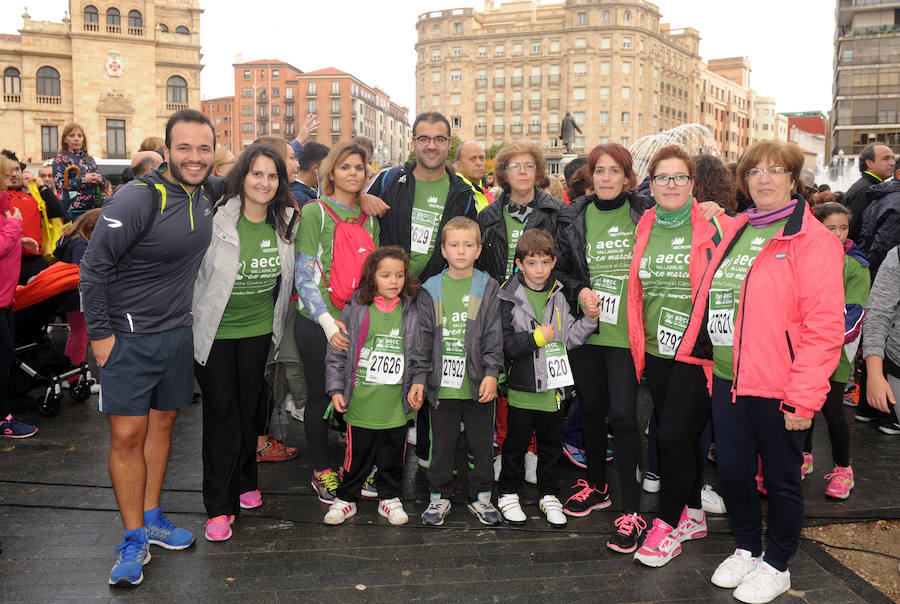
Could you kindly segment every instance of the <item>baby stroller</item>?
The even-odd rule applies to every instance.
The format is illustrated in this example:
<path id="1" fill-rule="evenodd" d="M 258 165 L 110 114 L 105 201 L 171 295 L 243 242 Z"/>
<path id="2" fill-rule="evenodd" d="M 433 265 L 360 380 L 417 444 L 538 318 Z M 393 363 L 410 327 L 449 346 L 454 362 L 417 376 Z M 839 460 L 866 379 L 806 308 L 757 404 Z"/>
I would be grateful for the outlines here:
<path id="1" fill-rule="evenodd" d="M 25 396 L 36 388 L 43 388 L 43 393 L 37 399 L 37 411 L 44 416 L 53 416 L 59 412 L 62 396 L 62 382 L 72 376 L 79 376 L 78 382 L 72 383 L 69 390 L 71 398 L 76 402 L 85 402 L 91 393 L 92 379 L 86 362 L 77 367 L 73 366 L 67 356 L 54 347 L 46 328 L 54 319 L 61 303 L 77 289 L 79 280 L 78 265 L 56 262 L 33 278 L 27 285 L 17 287 L 14 304 L 15 346 L 14 370 L 10 382 L 10 390 L 13 395 Z"/>

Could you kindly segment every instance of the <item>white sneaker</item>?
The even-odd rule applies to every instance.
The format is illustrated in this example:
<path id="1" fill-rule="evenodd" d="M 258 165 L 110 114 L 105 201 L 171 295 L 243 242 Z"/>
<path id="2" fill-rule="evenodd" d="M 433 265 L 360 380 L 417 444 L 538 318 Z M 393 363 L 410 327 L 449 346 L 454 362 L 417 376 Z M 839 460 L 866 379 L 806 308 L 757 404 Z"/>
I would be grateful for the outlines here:
<path id="1" fill-rule="evenodd" d="M 378 513 L 382 516 L 388 519 L 389 523 L 393 525 L 402 525 L 408 523 L 408 516 L 403 507 L 400 499 L 395 497 L 391 499 L 384 499 L 379 502 Z"/>
<path id="2" fill-rule="evenodd" d="M 648 471 L 644 473 L 642 486 L 643 490 L 648 493 L 658 493 L 660 489 L 660 477 L 655 473 Z"/>
<path id="3" fill-rule="evenodd" d="M 549 524 L 555 528 L 564 528 L 567 524 L 567 520 L 563 510 L 562 505 L 556 496 L 550 495 L 545 495 L 540 499 L 539 504 L 540 509 L 544 513 Z"/>
<path id="4" fill-rule="evenodd" d="M 530 484 L 537 484 L 537 462 L 538 458 L 536 454 L 530 451 L 527 451 L 524 458 L 524 481 Z"/>
<path id="5" fill-rule="evenodd" d="M 513 525 L 521 525 L 526 522 L 527 517 L 521 507 L 518 494 L 504 494 L 499 496 L 498 501 L 498 507 L 505 521 Z"/>
<path id="6" fill-rule="evenodd" d="M 355 515 L 357 511 L 356 503 L 344 501 L 336 497 L 330 506 L 328 511 L 324 517 L 323 522 L 329 525 L 337 525 L 343 523 L 346 519 Z"/>
<path id="7" fill-rule="evenodd" d="M 499 481 L 502 467 L 502 455 L 498 455 L 494 457 L 493 467 L 494 473 L 494 481 L 497 482 Z"/>
<path id="8" fill-rule="evenodd" d="M 705 512 L 713 514 L 726 514 L 727 512 L 724 500 L 709 484 L 705 484 L 701 491 L 701 500 L 702 508 Z"/>
<path id="9" fill-rule="evenodd" d="M 747 575 L 733 593 L 734 599 L 750 604 L 762 604 L 770 602 L 783 593 L 789 590 L 791 585 L 789 570 L 782 572 L 763 561 L 758 569 Z"/>
<path id="10" fill-rule="evenodd" d="M 761 562 L 761 558 L 753 557 L 750 551 L 738 548 L 734 553 L 723 561 L 717 568 L 711 578 L 713 584 L 723 588 L 736 588 L 749 574 L 758 569 Z"/>

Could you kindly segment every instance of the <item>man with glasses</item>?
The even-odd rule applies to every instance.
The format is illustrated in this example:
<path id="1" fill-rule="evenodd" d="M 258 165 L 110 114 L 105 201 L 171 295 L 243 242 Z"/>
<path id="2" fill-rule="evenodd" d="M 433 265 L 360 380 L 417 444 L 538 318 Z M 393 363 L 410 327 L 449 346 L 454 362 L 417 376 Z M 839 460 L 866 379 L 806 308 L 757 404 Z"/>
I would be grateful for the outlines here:
<path id="1" fill-rule="evenodd" d="M 450 146 L 450 124 L 446 117 L 436 111 L 419 114 L 413 123 L 413 144 L 416 160 L 399 167 L 390 168 L 379 173 L 366 192 L 382 199 L 385 205 L 363 199 L 362 208 L 369 214 L 380 215 L 381 245 L 400 245 L 410 254 L 410 270 L 423 282 L 444 269 L 446 263 L 436 242 L 440 240 L 444 224 L 455 216 L 466 216 L 475 220 L 478 211 L 471 188 L 447 168 L 447 158 Z"/>

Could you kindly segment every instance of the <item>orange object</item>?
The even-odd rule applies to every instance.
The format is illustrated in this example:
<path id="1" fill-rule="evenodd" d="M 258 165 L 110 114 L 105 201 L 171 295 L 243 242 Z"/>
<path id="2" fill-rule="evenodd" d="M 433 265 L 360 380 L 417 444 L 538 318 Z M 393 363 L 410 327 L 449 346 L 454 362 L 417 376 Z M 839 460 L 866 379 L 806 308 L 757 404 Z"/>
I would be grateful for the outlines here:
<path id="1" fill-rule="evenodd" d="M 48 268 L 42 271 L 26 285 L 16 287 L 13 310 L 16 311 L 27 307 L 61 293 L 76 289 L 80 280 L 79 268 L 77 264 L 61 262 L 56 262 Z"/>

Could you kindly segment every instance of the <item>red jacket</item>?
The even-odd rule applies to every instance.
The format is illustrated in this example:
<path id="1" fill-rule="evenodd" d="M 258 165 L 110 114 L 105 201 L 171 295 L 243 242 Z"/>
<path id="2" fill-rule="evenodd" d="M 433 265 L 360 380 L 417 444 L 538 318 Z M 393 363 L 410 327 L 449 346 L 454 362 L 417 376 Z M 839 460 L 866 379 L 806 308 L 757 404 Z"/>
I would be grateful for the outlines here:
<path id="1" fill-rule="evenodd" d="M 741 288 L 739 310 L 736 317 L 733 348 L 735 363 L 735 378 L 732 385 L 732 396 L 752 396 L 781 400 L 783 412 L 810 419 L 822 406 L 829 389 L 829 378 L 837 366 L 843 341 L 843 251 L 838 239 L 814 218 L 806 202 L 801 199 L 782 230 L 766 243 L 748 271 Z M 733 221 L 713 255 L 695 298 L 689 324 L 676 355 L 676 360 L 698 364 L 708 363 L 712 356 L 712 347 L 707 330 L 707 302 L 712 279 L 716 269 L 747 225 L 747 216 L 743 213 Z"/>
<path id="2" fill-rule="evenodd" d="M 28 191 L 23 191 L 7 190 L 6 193 L 10 195 L 10 200 L 9 209 L 18 208 L 22 215 L 22 236 L 31 238 L 35 240 L 40 248 L 42 241 L 41 216 L 37 202 Z M 40 251 L 36 253 L 23 248 L 21 252 L 22 256 L 39 255 Z"/>
<path id="3" fill-rule="evenodd" d="M 636 228 L 627 298 L 627 317 L 630 345 L 638 380 L 640 380 L 645 364 L 645 334 L 643 314 L 643 293 L 642 284 L 638 276 L 638 270 L 648 242 L 652 228 L 655 223 L 655 207 L 645 211 Z M 704 218 L 697 202 L 692 200 L 690 218 L 692 229 L 689 263 L 689 274 L 691 289 L 695 296 L 708 263 L 724 230 L 731 224 L 732 219 L 723 214 L 711 221 Z M 702 362 L 705 368 L 711 369 L 712 360 Z"/>

